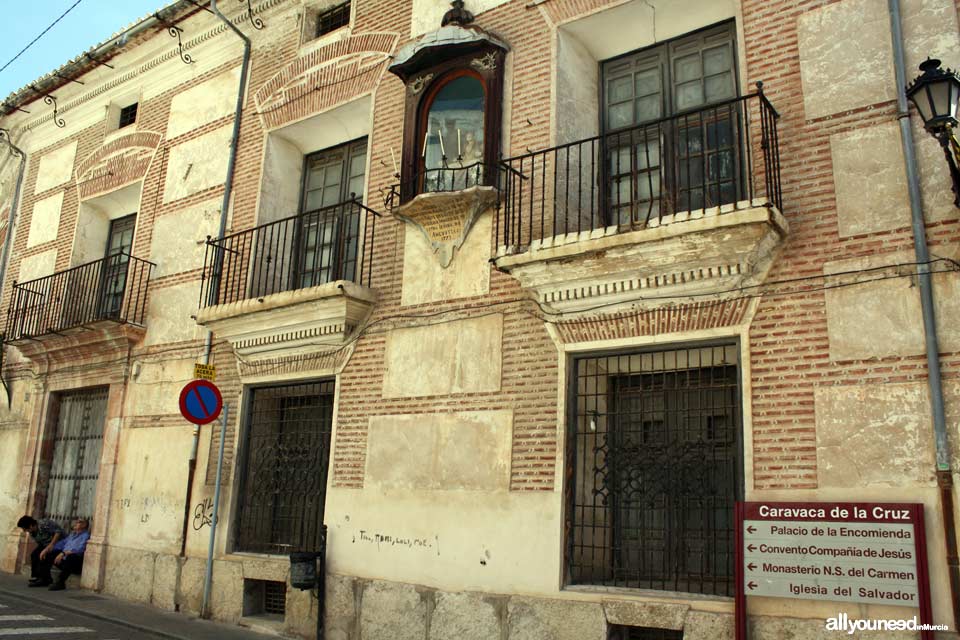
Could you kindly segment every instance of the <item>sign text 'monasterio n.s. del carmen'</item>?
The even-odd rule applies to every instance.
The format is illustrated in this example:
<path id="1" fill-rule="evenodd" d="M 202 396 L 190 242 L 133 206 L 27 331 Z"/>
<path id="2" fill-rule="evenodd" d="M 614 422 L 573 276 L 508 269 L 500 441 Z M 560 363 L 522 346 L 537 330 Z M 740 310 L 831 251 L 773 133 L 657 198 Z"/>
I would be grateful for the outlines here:
<path id="1" fill-rule="evenodd" d="M 743 591 L 745 595 L 896 605 L 923 609 L 923 600 L 928 599 L 925 548 L 923 539 L 922 505 L 863 503 L 753 503 L 742 504 L 742 531 Z"/>

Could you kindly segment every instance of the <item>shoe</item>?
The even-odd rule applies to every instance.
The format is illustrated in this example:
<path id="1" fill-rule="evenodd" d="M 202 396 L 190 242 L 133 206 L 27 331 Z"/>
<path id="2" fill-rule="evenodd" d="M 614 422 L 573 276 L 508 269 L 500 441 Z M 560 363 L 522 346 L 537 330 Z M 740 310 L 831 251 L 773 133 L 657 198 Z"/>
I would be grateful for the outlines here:
<path id="1" fill-rule="evenodd" d="M 34 588 L 41 587 L 45 587 L 49 586 L 52 582 L 52 580 L 46 580 L 40 579 L 37 581 L 28 583 L 28 587 Z"/>
<path id="2" fill-rule="evenodd" d="M 49 585 L 49 590 L 52 591 L 56 591 L 65 590 L 65 586 L 63 583 L 57 582 L 50 586 Z"/>
<path id="3" fill-rule="evenodd" d="M 35 577 L 33 577 L 29 579 L 28 584 L 33 584 L 37 583 L 41 581 L 41 578 Z"/>

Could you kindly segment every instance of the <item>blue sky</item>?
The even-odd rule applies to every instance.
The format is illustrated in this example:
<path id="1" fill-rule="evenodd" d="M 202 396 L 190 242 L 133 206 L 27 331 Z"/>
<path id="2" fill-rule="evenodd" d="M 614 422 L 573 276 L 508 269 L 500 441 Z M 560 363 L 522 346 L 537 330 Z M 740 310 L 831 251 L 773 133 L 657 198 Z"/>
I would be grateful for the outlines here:
<path id="1" fill-rule="evenodd" d="M 170 0 L 81 0 L 78 4 L 55 26 L 16 60 L 0 73 L 0 99 L 58 67 L 70 59 L 109 37 L 121 28 L 168 4 Z M 77 0 L 0 0 L 0 4 L 5 20 L 0 30 L 0 66 L 4 65 Z"/>

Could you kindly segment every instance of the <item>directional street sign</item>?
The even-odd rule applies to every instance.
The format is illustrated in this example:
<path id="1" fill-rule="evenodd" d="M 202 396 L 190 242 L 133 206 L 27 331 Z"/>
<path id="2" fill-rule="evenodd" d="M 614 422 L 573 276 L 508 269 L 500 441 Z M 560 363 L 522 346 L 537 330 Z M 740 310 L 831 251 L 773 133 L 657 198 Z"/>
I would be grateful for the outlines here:
<path id="1" fill-rule="evenodd" d="M 223 404 L 222 396 L 217 386 L 208 380 L 193 380 L 185 385 L 180 394 L 179 403 L 181 413 L 188 421 L 198 425 L 207 424 L 217 419 L 221 412 Z"/>
<path id="2" fill-rule="evenodd" d="M 738 635 L 747 596 L 760 596 L 893 605 L 919 609 L 921 622 L 930 619 L 930 598 L 923 516 L 923 505 L 875 503 L 777 503 L 752 502 L 737 504 L 738 536 Z"/>

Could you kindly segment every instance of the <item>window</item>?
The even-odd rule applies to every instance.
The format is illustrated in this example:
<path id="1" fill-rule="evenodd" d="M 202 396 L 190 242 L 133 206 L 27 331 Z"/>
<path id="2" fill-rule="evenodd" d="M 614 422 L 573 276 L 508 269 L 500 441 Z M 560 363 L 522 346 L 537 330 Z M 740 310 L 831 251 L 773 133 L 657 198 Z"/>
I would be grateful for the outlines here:
<path id="1" fill-rule="evenodd" d="M 301 216 L 298 231 L 297 262 L 295 272 L 295 288 L 309 287 L 340 279 L 352 280 L 356 269 L 358 239 L 360 232 L 360 211 L 355 207 L 341 204 L 355 197 L 362 200 L 364 189 L 367 145 L 366 138 L 306 156 L 301 201 Z"/>
<path id="2" fill-rule="evenodd" d="M 602 63 L 604 141 L 606 147 L 607 195 L 611 224 L 624 224 L 656 218 L 662 214 L 705 208 L 736 201 L 740 190 L 738 147 L 736 142 L 741 134 L 740 109 L 729 101 L 737 96 L 734 25 L 728 23 Z"/>
<path id="3" fill-rule="evenodd" d="M 119 121 L 118 128 L 123 128 L 136 122 L 136 120 L 138 109 L 138 103 L 135 103 L 121 108 L 119 114 Z"/>
<path id="4" fill-rule="evenodd" d="M 571 393 L 575 394 L 576 412 L 569 429 L 567 460 L 573 471 L 567 489 L 569 530 L 568 547 L 568 580 L 574 584 L 591 584 L 717 595 L 734 595 L 734 535 L 733 508 L 740 488 L 740 410 L 736 345 L 725 345 L 575 358 Z"/>
<path id="5" fill-rule="evenodd" d="M 324 10 L 317 15 L 317 22 L 316 37 L 321 36 L 334 31 L 348 25 L 350 21 L 351 3 L 349 0 Z"/>
<path id="6" fill-rule="evenodd" d="M 333 413 L 334 381 L 251 388 L 246 418 L 247 431 L 240 472 L 236 551 L 284 554 L 294 551 L 317 551 L 322 545 L 322 529 Z"/>
<path id="7" fill-rule="evenodd" d="M 104 265 L 102 271 L 102 278 L 100 300 L 100 318 L 110 318 L 117 317 L 120 313 L 126 288 L 127 274 L 132 248 L 136 219 L 135 213 L 110 221 Z"/>
<path id="8" fill-rule="evenodd" d="M 483 178 L 484 144 L 484 106 L 485 88 L 480 75 L 467 71 L 452 74 L 445 82 L 436 84 L 423 110 L 425 137 L 422 160 L 423 178 L 422 191 L 441 191 L 462 189 L 481 183 Z"/>

